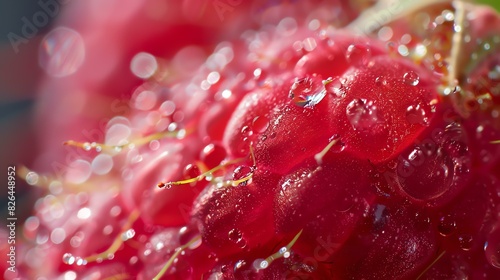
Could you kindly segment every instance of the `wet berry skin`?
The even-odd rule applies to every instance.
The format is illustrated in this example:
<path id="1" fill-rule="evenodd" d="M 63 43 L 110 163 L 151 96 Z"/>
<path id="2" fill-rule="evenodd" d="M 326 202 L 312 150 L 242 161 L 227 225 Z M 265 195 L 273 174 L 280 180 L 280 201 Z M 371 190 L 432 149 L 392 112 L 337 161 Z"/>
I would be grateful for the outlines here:
<path id="1" fill-rule="evenodd" d="M 114 37 L 98 32 L 98 38 L 109 40 L 112 45 L 124 44 L 127 55 L 120 52 L 119 65 L 94 87 L 107 91 L 103 96 L 116 96 L 128 89 L 125 110 L 107 122 L 96 139 L 74 139 L 65 148 L 82 152 L 68 157 L 62 174 L 24 172 L 24 178 L 47 191 L 34 207 L 34 213 L 22 229 L 27 241 L 20 248 L 19 276 L 27 278 L 124 279 L 496 279 L 500 277 L 500 146 L 499 61 L 500 21 L 495 11 L 470 4 L 429 4 L 425 7 L 403 6 L 404 18 L 377 18 L 382 24 L 371 31 L 374 16 L 399 9 L 383 1 L 370 8 L 371 1 L 255 2 L 215 1 L 198 10 L 188 8 L 197 1 L 171 5 L 176 23 L 155 24 L 167 10 L 156 0 L 117 13 L 116 22 L 128 18 L 144 24 L 130 30 L 131 35 L 141 34 L 141 29 L 154 25 L 147 33 L 133 37 L 113 23 Z M 41 87 L 42 91 L 67 92 L 67 88 L 90 90 L 90 64 L 70 78 L 79 83 L 59 82 L 53 78 Z M 129 63 L 138 52 L 152 53 L 154 71 L 144 79 Z M 83 22 L 75 27 L 87 44 L 88 60 L 93 62 L 102 50 Z M 79 116 L 69 115 L 65 127 L 77 121 Z M 122 74 L 126 83 L 113 86 Z M 73 129 L 64 136 L 78 137 Z M 90 114 L 85 124 L 96 122 Z M 169 39 L 179 39 L 169 48 Z M 48 160 L 41 156 L 41 166 Z M 39 259 L 49 260 L 45 266 Z"/>

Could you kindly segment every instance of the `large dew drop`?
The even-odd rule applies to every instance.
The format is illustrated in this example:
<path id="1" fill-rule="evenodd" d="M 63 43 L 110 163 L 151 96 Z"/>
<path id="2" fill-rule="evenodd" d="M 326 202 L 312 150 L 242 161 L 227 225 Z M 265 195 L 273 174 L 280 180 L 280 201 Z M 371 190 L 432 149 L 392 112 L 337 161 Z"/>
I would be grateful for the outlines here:
<path id="1" fill-rule="evenodd" d="M 352 44 L 348 46 L 348 47 L 345 55 L 348 62 L 355 65 L 359 65 L 366 64 L 372 56 L 370 47 L 366 45 L 362 44 Z"/>
<path id="2" fill-rule="evenodd" d="M 497 226 L 489 235 L 486 242 L 485 241 L 484 249 L 486 258 L 490 265 L 491 265 L 496 268 L 500 268 L 500 227 Z"/>
<path id="3" fill-rule="evenodd" d="M 313 107 L 323 100 L 327 92 L 324 85 L 331 81 L 327 80 L 322 82 L 316 77 L 307 77 L 300 79 L 296 79 L 289 92 L 289 96 L 296 105 L 302 107 Z"/>

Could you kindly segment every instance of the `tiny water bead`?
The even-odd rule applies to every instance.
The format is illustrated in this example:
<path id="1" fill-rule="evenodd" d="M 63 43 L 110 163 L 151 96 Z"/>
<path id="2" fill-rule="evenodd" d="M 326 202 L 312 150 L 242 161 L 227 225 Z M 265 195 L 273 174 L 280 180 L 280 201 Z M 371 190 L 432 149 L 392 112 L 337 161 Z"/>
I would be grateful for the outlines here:
<path id="1" fill-rule="evenodd" d="M 126 230 L 126 231 L 122 233 L 121 237 L 122 241 L 126 241 L 134 237 L 135 235 L 136 234 L 134 229 L 130 229 Z"/>
<path id="2" fill-rule="evenodd" d="M 375 78 L 375 82 L 377 86 L 385 86 L 387 85 L 387 81 L 383 76 L 379 76 Z"/>
<path id="3" fill-rule="evenodd" d="M 440 234 L 444 236 L 448 236 L 455 232 L 456 228 L 456 224 L 455 219 L 451 214 L 444 214 L 446 215 L 442 215 L 439 219 L 437 228 Z"/>
<path id="4" fill-rule="evenodd" d="M 74 264 L 78 266 L 82 266 L 87 265 L 88 262 L 86 260 L 79 257 L 76 257 L 69 253 L 65 253 L 62 258 L 63 263 L 64 263 L 68 265 L 72 265 Z"/>
<path id="5" fill-rule="evenodd" d="M 242 235 L 241 231 L 240 231 L 237 229 L 231 229 L 228 233 L 228 237 L 229 241 L 236 243 L 239 243 L 242 239 L 243 236 Z"/>
<path id="6" fill-rule="evenodd" d="M 382 122 L 381 118 L 379 116 L 377 107 L 374 101 L 361 98 L 358 98 L 353 100 L 347 105 L 346 110 L 346 114 L 349 121 L 353 129 L 363 131 L 372 130 L 376 128 L 376 126 Z"/>
<path id="7" fill-rule="evenodd" d="M 469 251 L 472 247 L 474 239 L 472 235 L 468 234 L 460 234 L 458 237 L 459 245 L 460 243 L 460 248 L 465 251 Z"/>
<path id="8" fill-rule="evenodd" d="M 415 72 L 411 71 L 408 71 L 410 72 L 406 72 L 403 76 L 403 79 L 406 84 L 413 86 L 417 86 L 419 83 L 420 77 Z"/>
<path id="9" fill-rule="evenodd" d="M 265 269 L 269 266 L 269 262 L 263 259 L 258 259 L 254 261 L 253 264 L 254 269 L 258 270 Z"/>
<path id="10" fill-rule="evenodd" d="M 429 118 L 427 114 L 425 109 L 424 109 L 422 104 L 418 104 L 409 106 L 406 111 L 406 117 L 409 123 L 412 124 L 416 124 L 425 125 L 425 126 L 429 125 Z"/>

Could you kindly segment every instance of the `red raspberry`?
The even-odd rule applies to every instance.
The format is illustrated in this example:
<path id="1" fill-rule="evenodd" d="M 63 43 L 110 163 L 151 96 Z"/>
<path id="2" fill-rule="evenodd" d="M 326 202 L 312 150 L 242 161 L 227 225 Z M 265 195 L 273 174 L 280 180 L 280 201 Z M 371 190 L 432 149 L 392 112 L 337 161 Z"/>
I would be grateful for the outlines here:
<path id="1" fill-rule="evenodd" d="M 28 182 L 45 187 L 48 193 L 37 202 L 35 215 L 27 220 L 24 229 L 29 244 L 22 245 L 18 275 L 5 274 L 5 278 L 19 277 L 123 279 L 374 279 L 499 278 L 500 270 L 499 190 L 500 186 L 500 130 L 498 94 L 498 27 L 500 19 L 493 11 L 460 2 L 419 7 L 414 4 L 393 7 L 384 0 L 369 8 L 365 1 L 299 2 L 274 4 L 233 1 L 214 1 L 218 13 L 206 14 L 204 9 L 190 11 L 188 3 L 172 3 L 172 22 L 146 30 L 161 1 L 144 4 L 126 5 L 112 24 L 114 46 L 129 41 L 114 62 L 122 66 L 109 70 L 104 82 L 96 83 L 92 71 L 102 54 L 84 24 L 77 28 L 88 45 L 89 61 L 62 85 L 53 80 L 43 88 L 96 88 L 113 96 L 124 90 L 131 96 L 123 115 L 109 120 L 102 133 L 103 143 L 67 141 L 68 149 L 83 148 L 55 178 L 21 169 Z M 133 80 L 128 65 L 134 56 L 157 64 L 148 76 L 132 66 Z M 230 10 L 237 11 L 226 23 L 214 23 L 214 17 Z M 188 31 L 189 36 L 168 48 L 172 37 L 182 37 Z M 249 17 L 241 10 L 252 7 L 258 12 Z M 399 7 L 402 16 L 383 17 Z M 120 22 L 131 28 L 130 34 L 120 31 Z M 349 25 L 360 9 L 369 9 Z M 353 30 L 367 31 L 361 36 L 351 34 Z M 97 33 L 96 38 L 106 39 L 106 33 Z M 41 259 L 55 259 L 44 265 Z"/>

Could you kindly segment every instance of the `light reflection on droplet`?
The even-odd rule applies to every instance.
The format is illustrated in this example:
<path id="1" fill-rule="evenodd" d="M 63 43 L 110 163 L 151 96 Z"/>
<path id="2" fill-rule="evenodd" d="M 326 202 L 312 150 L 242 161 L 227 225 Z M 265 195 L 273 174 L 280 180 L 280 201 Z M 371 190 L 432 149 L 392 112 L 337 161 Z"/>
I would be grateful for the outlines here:
<path id="1" fill-rule="evenodd" d="M 303 42 L 303 46 L 306 51 L 310 52 L 314 50 L 317 46 L 317 43 L 315 39 L 310 37 L 308 38 L 306 38 Z"/>
<path id="2" fill-rule="evenodd" d="M 77 248 L 80 247 L 85 236 L 83 232 L 79 231 L 81 232 L 77 232 L 70 240 L 70 244 L 73 248 Z"/>
<path id="3" fill-rule="evenodd" d="M 382 27 L 378 32 L 378 38 L 382 41 L 390 41 L 393 36 L 393 31 L 391 27 L 385 26 L 386 27 Z"/>
<path id="4" fill-rule="evenodd" d="M 68 271 L 64 273 L 64 278 L 62 279 L 67 280 L 75 280 L 77 279 L 77 275 L 76 272 L 72 271 Z"/>
<path id="5" fill-rule="evenodd" d="M 80 184 L 84 182 L 90 177 L 91 173 L 91 164 L 87 161 L 79 159 L 71 163 L 68 168 L 66 174 L 66 180 L 72 183 L 76 184 Z"/>
<path id="6" fill-rule="evenodd" d="M 47 74 L 56 77 L 63 77 L 68 76 L 76 72 L 80 68 L 84 61 L 85 55 L 85 49 L 84 42 L 79 33 L 71 29 L 64 27 L 57 27 L 45 36 L 41 43 L 39 51 L 39 65 L 45 70 Z"/>
<path id="7" fill-rule="evenodd" d="M 113 217 L 118 217 L 116 216 L 120 215 L 121 211 L 121 207 L 119 206 L 113 206 L 110 210 L 110 215 Z"/>
<path id="8" fill-rule="evenodd" d="M 175 103 L 169 100 L 164 102 L 160 105 L 160 109 L 159 110 L 163 115 L 168 116 L 172 115 L 174 112 L 176 108 Z"/>
<path id="9" fill-rule="evenodd" d="M 157 93 L 153 91 L 146 90 L 141 92 L 135 97 L 134 104 L 137 109 L 146 111 L 151 109 L 156 105 L 157 99 Z"/>
<path id="10" fill-rule="evenodd" d="M 210 73 L 209 74 L 207 77 L 207 82 L 211 85 L 212 85 L 218 82 L 220 78 L 220 74 L 218 72 L 214 71 Z"/>
<path id="11" fill-rule="evenodd" d="M 112 233 L 113 231 L 113 227 L 110 225 L 106 225 L 103 229 L 103 233 L 104 235 L 108 235 Z"/>
<path id="12" fill-rule="evenodd" d="M 64 229 L 62 228 L 55 228 L 51 233 L 50 238 L 53 244 L 59 244 L 61 243 L 65 240 L 66 236 L 66 233 Z"/>
<path id="13" fill-rule="evenodd" d="M 95 174 L 100 175 L 104 175 L 108 173 L 112 169 L 113 165 L 113 160 L 111 156 L 106 154 L 99 154 L 93 159 L 92 164 L 92 170 Z"/>
<path id="14" fill-rule="evenodd" d="M 309 22 L 308 27 L 309 29 L 314 31 L 315 30 L 319 29 L 321 25 L 319 24 L 321 24 L 319 20 L 318 19 L 314 19 Z"/>
<path id="15" fill-rule="evenodd" d="M 405 45 L 401 45 L 399 46 L 398 47 L 398 53 L 402 56 L 408 56 L 409 54 L 409 50 L 407 46 Z"/>
<path id="16" fill-rule="evenodd" d="M 26 182 L 31 185 L 36 185 L 38 183 L 39 177 L 37 173 L 35 172 L 29 172 L 26 176 Z"/>
<path id="17" fill-rule="evenodd" d="M 277 26 L 277 30 L 278 34 L 285 36 L 289 36 L 294 34 L 296 32 L 297 28 L 297 23 L 295 19 L 291 17 L 287 17 L 283 19 L 282 19 Z"/>
<path id="18" fill-rule="evenodd" d="M 231 97 L 232 95 L 232 94 L 231 90 L 226 89 L 224 90 L 223 90 L 221 94 L 222 98 L 227 99 Z"/>
<path id="19" fill-rule="evenodd" d="M 158 64 L 156 59 L 153 55 L 144 52 L 140 52 L 134 56 L 131 62 L 130 67 L 132 73 L 138 77 L 143 79 L 147 79 L 154 75 L 158 68 Z"/>
<path id="20" fill-rule="evenodd" d="M 149 144 L 150 149 L 154 151 L 159 149 L 160 145 L 160 142 L 157 140 L 152 140 Z"/>
<path id="21" fill-rule="evenodd" d="M 78 218 L 83 220 L 88 219 L 91 215 L 91 210 L 89 208 L 85 207 L 83 208 L 82 208 L 78 211 L 77 216 Z"/>
<path id="22" fill-rule="evenodd" d="M 131 130 L 130 127 L 124 124 L 123 124 L 118 123 L 111 126 L 106 133 L 105 142 L 107 145 L 114 146 L 119 146 L 124 145 L 128 143 L 128 138 L 131 134 Z"/>

